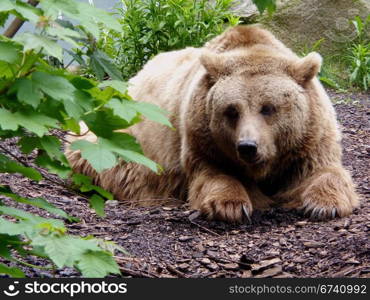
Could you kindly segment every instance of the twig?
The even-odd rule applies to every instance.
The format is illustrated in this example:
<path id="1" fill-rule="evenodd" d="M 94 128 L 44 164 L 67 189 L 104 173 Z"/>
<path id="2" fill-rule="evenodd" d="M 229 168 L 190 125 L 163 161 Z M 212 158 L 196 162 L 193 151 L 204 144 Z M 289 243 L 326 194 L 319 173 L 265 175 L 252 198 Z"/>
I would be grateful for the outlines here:
<path id="1" fill-rule="evenodd" d="M 47 171 L 44 172 L 40 170 L 43 176 L 43 179 L 50 182 L 67 189 L 72 192 L 82 197 L 86 197 L 87 196 L 81 193 L 80 193 L 62 182 L 57 181 L 45 175 L 45 173 L 48 174 Z M 13 158 L 24 166 L 30 168 L 35 168 L 29 164 L 25 162 L 15 155 L 1 145 L 0 144 L 0 149 L 7 154 Z"/>
<path id="2" fill-rule="evenodd" d="M 0 149 L 10 156 L 23 165 L 26 165 L 24 166 L 29 167 L 29 165 L 23 161 L 18 157 L 5 148 L 1 145 L 0 144 Z"/>
<path id="3" fill-rule="evenodd" d="M 18 31 L 21 27 L 25 21 L 20 19 L 17 16 L 5 31 L 3 35 L 9 38 L 13 38 L 14 36 Z M 34 7 L 38 5 L 39 2 L 34 0 L 29 0 L 28 3 L 29 4 Z"/>
<path id="4" fill-rule="evenodd" d="M 131 270 L 131 269 L 120 266 L 119 265 L 120 270 L 127 274 L 137 277 L 152 278 L 156 278 L 160 277 L 156 275 L 155 274 L 146 272 L 138 271 Z"/>
<path id="5" fill-rule="evenodd" d="M 220 236 L 220 234 L 218 234 L 218 233 L 207 228 L 193 221 L 190 221 L 190 223 L 195 225 L 200 228 L 208 232 L 209 233 L 214 234 L 212 235 Z"/>
<path id="6" fill-rule="evenodd" d="M 187 276 L 185 274 L 174 267 L 170 265 L 166 265 L 167 270 L 177 275 L 182 278 L 187 278 Z"/>

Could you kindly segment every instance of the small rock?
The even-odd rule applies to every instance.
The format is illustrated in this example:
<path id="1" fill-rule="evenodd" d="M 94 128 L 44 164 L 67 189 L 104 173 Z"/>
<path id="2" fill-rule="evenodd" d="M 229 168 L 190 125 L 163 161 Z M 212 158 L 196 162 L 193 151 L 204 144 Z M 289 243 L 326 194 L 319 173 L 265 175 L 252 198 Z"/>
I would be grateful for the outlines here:
<path id="1" fill-rule="evenodd" d="M 171 207 L 163 207 L 161 208 L 165 211 L 171 211 L 174 209 Z"/>
<path id="2" fill-rule="evenodd" d="M 189 241 L 193 239 L 193 237 L 189 236 L 181 236 L 177 239 L 181 242 L 185 242 Z"/>

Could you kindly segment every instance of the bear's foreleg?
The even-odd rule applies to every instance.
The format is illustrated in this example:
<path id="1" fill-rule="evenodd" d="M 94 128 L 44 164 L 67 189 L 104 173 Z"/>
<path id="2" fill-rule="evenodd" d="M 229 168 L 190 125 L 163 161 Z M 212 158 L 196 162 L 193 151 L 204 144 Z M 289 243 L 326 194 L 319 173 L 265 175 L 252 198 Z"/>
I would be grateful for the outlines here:
<path id="1" fill-rule="evenodd" d="M 356 195 L 354 185 L 348 172 L 341 166 L 332 166 L 334 167 L 324 169 L 317 171 L 305 180 L 304 180 L 296 187 L 282 195 L 280 197 L 294 200 L 284 207 L 303 209 L 305 213 L 309 214 L 311 218 L 322 220 L 337 217 L 335 216 L 343 217 L 349 215 L 359 204 L 358 196 Z"/>
<path id="2" fill-rule="evenodd" d="M 190 180 L 189 185 L 189 193 L 188 198 L 190 205 L 193 209 L 198 209 L 210 219 L 217 219 L 232 222 L 241 222 L 244 214 L 248 218 L 252 213 L 253 207 L 246 190 L 242 184 L 236 179 L 228 175 L 222 173 L 210 167 L 205 167 L 198 170 L 189 176 Z"/>

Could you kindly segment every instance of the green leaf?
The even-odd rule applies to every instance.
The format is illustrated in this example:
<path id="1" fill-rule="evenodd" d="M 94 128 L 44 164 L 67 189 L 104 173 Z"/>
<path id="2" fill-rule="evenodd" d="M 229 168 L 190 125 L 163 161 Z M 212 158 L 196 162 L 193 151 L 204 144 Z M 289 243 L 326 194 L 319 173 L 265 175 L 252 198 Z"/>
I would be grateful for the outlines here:
<path id="1" fill-rule="evenodd" d="M 14 3 L 14 8 L 22 17 L 27 19 L 31 21 L 35 24 L 37 24 L 39 20 L 39 18 L 41 14 L 40 10 L 32 6 L 27 3 L 24 3 L 20 1 L 18 1 Z"/>
<path id="2" fill-rule="evenodd" d="M 104 79 L 104 74 L 107 73 L 113 80 L 117 80 L 122 81 L 122 76 L 121 72 L 117 69 L 113 61 L 107 54 L 102 51 L 98 49 L 97 50 L 93 52 L 90 58 L 90 66 L 100 81 Z"/>
<path id="3" fill-rule="evenodd" d="M 59 76 L 39 71 L 37 71 L 32 74 L 32 80 L 37 84 L 38 88 L 51 97 L 57 100 L 63 100 L 74 101 L 74 93 L 76 90 L 75 88 L 66 78 Z"/>
<path id="4" fill-rule="evenodd" d="M 73 46 L 77 48 L 79 47 L 78 43 L 72 38 L 81 38 L 81 35 L 76 31 L 66 28 L 60 27 L 62 26 L 58 26 L 56 27 L 47 27 L 47 29 L 46 30 L 49 35 L 54 36 L 58 38 L 67 42 Z"/>
<path id="5" fill-rule="evenodd" d="M 17 235 L 23 234 L 26 230 L 25 226 L 23 224 L 12 222 L 2 218 L 0 218 L 0 234 Z"/>
<path id="6" fill-rule="evenodd" d="M 125 94 L 127 90 L 128 85 L 127 82 L 122 81 L 118 80 L 106 80 L 99 84 L 98 87 L 102 88 L 107 87 L 111 87 L 122 94 Z"/>
<path id="7" fill-rule="evenodd" d="M 101 22 L 106 27 L 113 30 L 118 31 L 116 32 L 121 32 L 122 30 L 121 26 L 117 19 L 110 14 L 104 10 L 95 7 L 86 3 L 81 2 L 77 2 L 77 6 L 79 11 L 79 18 L 81 21 L 82 26 L 86 21 L 87 25 L 91 24 L 91 22 Z M 84 26 L 87 27 L 88 29 L 88 26 Z"/>
<path id="8" fill-rule="evenodd" d="M 119 132 L 115 132 L 107 139 L 100 138 L 101 141 L 104 141 L 105 144 L 112 149 L 123 149 L 132 151 L 137 152 L 143 154 L 141 147 L 136 138 L 126 133 Z"/>
<path id="9" fill-rule="evenodd" d="M 130 123 L 127 122 L 119 117 L 114 116 L 111 111 L 97 111 L 99 112 L 89 114 L 83 117 L 83 119 L 90 130 L 96 134 L 97 136 L 108 137 L 112 136 L 113 131 L 120 129 L 124 129 L 130 126 Z"/>
<path id="10" fill-rule="evenodd" d="M 84 277 L 95 278 L 101 278 L 106 276 L 111 273 L 114 274 L 120 274 L 119 268 L 117 264 L 111 255 L 105 252 L 101 251 L 88 251 L 81 256 L 79 261 L 77 265 L 81 272 Z"/>
<path id="11" fill-rule="evenodd" d="M 149 168 L 153 171 L 157 173 L 160 171 L 158 164 L 153 161 L 145 156 L 139 153 L 130 150 L 120 149 L 116 149 L 114 152 L 116 153 L 126 161 L 129 162 L 133 162 L 141 164 Z"/>
<path id="12" fill-rule="evenodd" d="M 22 136 L 18 143 L 22 152 L 26 154 L 30 154 L 35 148 L 39 148 L 40 146 L 40 141 L 38 137 L 32 136 Z"/>
<path id="13" fill-rule="evenodd" d="M 15 43 L 10 41 L 0 41 L 0 60 L 4 61 L 11 64 L 15 63 L 20 58 L 19 47 L 15 46 Z"/>
<path id="14" fill-rule="evenodd" d="M 15 37 L 14 40 L 23 44 L 24 46 L 24 51 L 31 50 L 39 51 L 43 49 L 47 55 L 52 56 L 57 58 L 58 60 L 63 61 L 63 52 L 62 47 L 55 42 L 50 39 L 40 35 L 36 34 L 29 33 L 27 32 L 28 33 L 23 33 Z"/>
<path id="15" fill-rule="evenodd" d="M 9 111 L 2 108 L 0 108 L 0 127 L 4 130 L 12 130 L 14 131 L 18 129 L 18 122 L 17 118 L 14 114 Z"/>
<path id="16" fill-rule="evenodd" d="M 66 219 L 71 220 L 74 218 L 70 216 L 65 212 L 63 210 L 56 207 L 44 199 L 42 198 L 30 198 L 32 199 L 22 197 L 12 192 L 10 188 L 7 186 L 0 186 L 0 194 L 1 194 L 10 198 L 17 202 L 26 204 L 34 206 L 45 210 L 57 216 L 58 216 Z"/>
<path id="17" fill-rule="evenodd" d="M 88 90 L 94 87 L 95 86 L 91 79 L 90 80 L 86 78 L 79 76 L 75 76 L 74 78 L 69 81 L 78 89 L 81 90 Z"/>
<path id="18" fill-rule="evenodd" d="M 14 77 L 12 69 L 10 67 L 9 63 L 0 60 L 0 79 L 5 78 L 5 79 L 12 78 Z"/>
<path id="19" fill-rule="evenodd" d="M 32 240 L 31 245 L 36 246 L 44 247 L 44 251 L 55 264 L 59 269 L 65 266 L 72 267 L 88 250 L 93 251 L 100 251 L 99 247 L 93 241 L 85 240 L 66 235 L 58 236 L 59 235 L 51 235 L 53 234 L 45 236 L 39 235 Z"/>
<path id="20" fill-rule="evenodd" d="M 90 205 L 100 217 L 105 217 L 104 205 L 105 203 L 104 199 L 98 195 L 94 194 L 89 200 Z"/>
<path id="21" fill-rule="evenodd" d="M 71 150 L 80 150 L 83 158 L 86 159 L 97 172 L 101 172 L 106 169 L 109 169 L 115 166 L 117 162 L 115 155 L 110 151 L 100 144 L 96 144 L 83 140 L 79 140 L 71 143 Z"/>
<path id="22" fill-rule="evenodd" d="M 143 115 L 150 120 L 154 121 L 172 128 L 172 124 L 171 124 L 166 116 L 167 112 L 164 110 L 153 104 L 144 102 L 131 101 L 127 101 L 127 105 L 131 107 Z"/>
<path id="23" fill-rule="evenodd" d="M 35 226 L 39 226 L 41 224 L 47 224 L 53 227 L 60 229 L 64 229 L 64 223 L 60 220 L 50 218 L 46 218 L 40 217 L 31 213 L 26 212 L 22 210 L 11 207 L 5 206 L 0 205 L 0 214 L 3 214 L 11 216 L 21 220 L 25 220 L 29 221 L 29 225 Z"/>
<path id="24" fill-rule="evenodd" d="M 114 114 L 115 115 L 125 120 L 130 123 L 134 120 L 138 113 L 137 113 L 136 109 L 132 108 L 129 104 L 130 101 L 113 98 L 108 102 L 106 106 L 112 109 Z"/>
<path id="25" fill-rule="evenodd" d="M 11 173 L 19 173 L 31 179 L 36 181 L 40 181 L 42 179 L 42 175 L 35 169 L 34 168 L 26 167 L 22 165 L 17 162 L 10 159 L 4 155 L 0 153 L 0 172 Z"/>
<path id="26" fill-rule="evenodd" d="M 12 258 L 10 250 L 10 248 L 7 242 L 2 239 L 1 240 L 2 235 L 0 234 L 0 257 L 2 257 L 8 260 L 11 260 Z M 6 231 L 3 229 L 2 228 L 2 218 L 0 218 L 0 231 L 2 230 Z M 4 225 L 4 228 L 7 228 L 7 225 Z M 11 223 L 13 222 L 5 221 Z M 7 236 L 11 236 L 11 234 L 10 234 Z M 10 227 L 9 229 L 11 229 Z"/>
<path id="27" fill-rule="evenodd" d="M 253 2 L 257 7 L 261 15 L 267 9 L 270 14 L 274 12 L 276 9 L 276 0 L 253 0 Z"/>
<path id="28" fill-rule="evenodd" d="M 40 143 L 43 149 L 46 151 L 50 158 L 56 158 L 67 166 L 68 166 L 68 163 L 66 158 L 62 151 L 61 152 L 62 146 L 60 141 L 57 137 L 49 135 L 45 135 L 47 136 L 43 136 L 40 140 Z"/>
<path id="29" fill-rule="evenodd" d="M 8 11 L 14 9 L 14 5 L 12 1 L 8 0 L 2 0 L 0 3 L 0 11 Z"/>
<path id="30" fill-rule="evenodd" d="M 60 178 L 67 179 L 71 171 L 70 167 L 59 161 L 51 159 L 46 153 L 39 155 L 35 161 L 38 165 L 44 168 L 49 169 L 47 170 L 51 173 L 57 174 Z"/>
<path id="31" fill-rule="evenodd" d="M 138 145 L 133 143 L 132 138 L 128 135 L 118 133 L 109 139 L 99 138 L 100 144 L 111 151 L 115 153 L 128 162 L 133 162 L 141 164 L 146 166 L 155 172 L 159 172 L 159 168 L 157 163 L 156 163 L 139 152 L 141 150 Z"/>
<path id="32" fill-rule="evenodd" d="M 74 15 L 78 15 L 79 12 L 75 1 L 71 0 L 45 0 L 41 1 L 41 6 L 46 16 L 50 16 L 54 19 L 58 18 L 59 12 L 67 13 L 73 16 Z"/>
<path id="33" fill-rule="evenodd" d="M 113 195 L 107 191 L 100 187 L 92 184 L 92 179 L 91 177 L 80 174 L 74 174 L 72 177 L 73 182 L 80 187 L 79 187 L 81 192 L 88 192 L 93 191 L 93 190 L 97 192 L 102 196 L 110 200 L 113 200 Z"/>
<path id="34" fill-rule="evenodd" d="M 25 274 L 19 268 L 13 267 L 9 267 L 1 263 L 0 264 L 0 274 L 5 274 L 10 276 L 14 278 L 24 278 L 25 276 Z"/>
<path id="35" fill-rule="evenodd" d="M 28 111 L 24 111 L 26 112 L 18 112 L 14 113 L 14 117 L 15 117 L 19 125 L 41 137 L 46 133 L 48 132 L 49 128 L 59 128 L 58 124 L 58 121 L 47 116 L 43 114 L 36 112 Z"/>
<path id="36" fill-rule="evenodd" d="M 16 81 L 12 87 L 12 91 L 13 89 L 17 91 L 17 98 L 21 101 L 32 106 L 33 108 L 37 108 L 43 96 L 43 95 L 39 88 L 38 84 L 36 84 L 31 80 L 27 78 L 21 78 Z"/>

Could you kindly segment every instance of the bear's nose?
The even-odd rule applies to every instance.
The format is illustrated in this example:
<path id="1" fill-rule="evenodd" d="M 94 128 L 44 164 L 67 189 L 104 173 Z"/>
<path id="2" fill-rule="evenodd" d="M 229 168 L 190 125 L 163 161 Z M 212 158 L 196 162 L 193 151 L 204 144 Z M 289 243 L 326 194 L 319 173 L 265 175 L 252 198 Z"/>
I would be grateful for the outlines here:
<path id="1" fill-rule="evenodd" d="M 237 149 L 240 155 L 241 155 L 246 158 L 253 159 L 254 159 L 257 153 L 257 144 L 255 141 L 249 140 L 244 140 L 239 142 Z"/>

